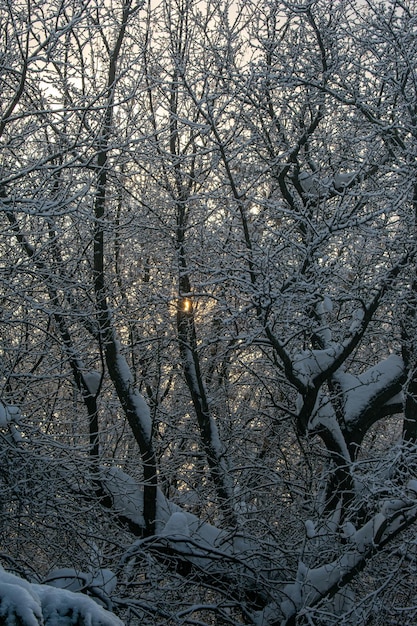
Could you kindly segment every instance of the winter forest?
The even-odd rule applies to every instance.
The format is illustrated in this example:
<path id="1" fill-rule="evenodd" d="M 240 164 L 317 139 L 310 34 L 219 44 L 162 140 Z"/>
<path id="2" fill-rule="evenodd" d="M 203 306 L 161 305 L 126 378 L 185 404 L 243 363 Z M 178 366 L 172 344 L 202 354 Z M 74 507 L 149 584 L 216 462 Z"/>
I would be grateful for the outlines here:
<path id="1" fill-rule="evenodd" d="M 166 626 L 417 625 L 417 0 L 0 0 L 0 623 L 9 626 Z"/>

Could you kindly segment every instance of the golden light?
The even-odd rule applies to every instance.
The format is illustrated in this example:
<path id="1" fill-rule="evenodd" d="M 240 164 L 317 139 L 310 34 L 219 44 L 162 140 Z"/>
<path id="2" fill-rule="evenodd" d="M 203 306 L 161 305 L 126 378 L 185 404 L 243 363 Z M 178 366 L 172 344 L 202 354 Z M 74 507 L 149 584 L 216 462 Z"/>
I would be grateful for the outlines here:
<path id="1" fill-rule="evenodd" d="M 191 313 L 192 309 L 192 302 L 190 298 L 183 298 L 181 302 L 181 306 L 182 310 L 186 313 Z"/>

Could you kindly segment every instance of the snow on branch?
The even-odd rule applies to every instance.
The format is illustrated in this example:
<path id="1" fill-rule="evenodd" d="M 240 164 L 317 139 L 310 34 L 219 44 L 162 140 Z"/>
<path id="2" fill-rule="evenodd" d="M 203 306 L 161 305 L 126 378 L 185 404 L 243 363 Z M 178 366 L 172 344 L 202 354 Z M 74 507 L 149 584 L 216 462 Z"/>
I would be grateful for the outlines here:
<path id="1" fill-rule="evenodd" d="M 345 372 L 341 366 L 333 373 L 332 378 L 338 385 L 344 422 L 349 428 L 354 428 L 356 424 L 367 412 L 387 406 L 396 400 L 400 400 L 401 385 L 405 375 L 405 369 L 403 360 L 400 356 L 392 354 L 360 375 L 355 375 Z M 320 378 L 322 374 L 329 372 L 329 377 L 333 366 L 340 353 L 340 347 L 336 344 L 331 347 L 321 350 L 306 350 L 297 354 L 294 359 L 294 368 L 299 378 L 310 391 L 304 397 L 300 394 L 297 403 L 299 419 L 306 426 L 309 422 L 309 429 L 313 430 L 320 425 L 325 426 L 341 441 L 340 436 L 331 402 L 319 389 Z"/>
<path id="2" fill-rule="evenodd" d="M 314 382 L 315 378 L 332 367 L 332 366 L 341 353 L 342 349 L 338 344 L 334 344 L 327 348 L 320 350 L 304 350 L 298 353 L 294 356 L 294 360 L 293 368 L 296 375 L 306 388 L 310 388 L 314 387 Z"/>
<path id="3" fill-rule="evenodd" d="M 83 592 L 94 598 L 99 604 L 110 610 L 112 609 L 111 596 L 114 591 L 117 584 L 117 577 L 114 572 L 106 568 L 92 568 L 91 571 L 83 572 L 73 568 L 58 568 L 50 571 L 47 576 L 42 582 L 49 586 L 74 592 Z"/>
<path id="4" fill-rule="evenodd" d="M 265 607 L 260 611 L 263 625 L 291 624 L 299 611 L 306 607 L 312 607 L 325 598 L 331 598 L 361 570 L 372 555 L 388 543 L 417 519 L 417 480 L 411 480 L 399 496 L 385 499 L 374 516 L 358 530 L 351 523 L 344 535 L 346 542 L 344 553 L 333 561 L 310 569 L 301 562 L 295 581 L 279 588 L 286 565 L 283 559 L 279 566 L 273 567 L 272 553 L 263 553 L 258 542 L 237 533 L 218 528 L 183 510 L 158 491 L 155 536 L 137 540 L 127 550 L 121 560 L 121 567 L 145 552 L 149 551 L 167 561 L 172 558 L 173 566 L 177 567 L 180 560 L 184 566 L 183 575 L 191 574 L 233 597 L 256 593 L 258 605 Z M 102 484 L 112 495 L 115 510 L 120 514 L 143 525 L 143 488 L 119 468 L 103 469 Z M 276 604 L 280 595 L 282 600 Z"/>
<path id="5" fill-rule="evenodd" d="M 100 474 L 100 481 L 104 490 L 111 496 L 112 502 L 112 509 L 115 513 L 141 529 L 145 529 L 145 521 L 143 511 L 144 505 L 143 490 L 133 478 L 117 467 L 111 467 L 109 468 L 102 468 Z"/>
<path id="6" fill-rule="evenodd" d="M 173 566 L 177 567 L 179 560 L 184 567 L 184 571 L 193 571 L 195 576 L 213 585 L 218 589 L 239 595 L 246 593 L 259 596 L 266 604 L 265 593 L 271 582 L 279 580 L 283 567 L 275 565 L 277 547 L 271 552 L 264 554 L 258 543 L 238 532 L 221 529 L 202 520 L 194 514 L 184 511 L 177 505 L 171 502 L 158 489 L 157 496 L 155 535 L 139 539 L 130 546 L 121 560 L 120 567 L 143 552 L 151 552 L 166 562 L 172 557 Z M 140 528 L 144 528 L 143 509 L 143 488 L 120 469 L 114 467 L 102 470 L 101 479 L 104 490 L 111 494 L 113 509 L 121 518 Z"/>
<path id="7" fill-rule="evenodd" d="M 337 451 L 340 456 L 344 458 L 348 464 L 350 461 L 350 456 L 344 435 L 343 435 L 341 427 L 338 422 L 331 400 L 326 394 L 319 393 L 316 402 L 308 427 L 309 432 L 319 432 L 325 430 L 327 434 L 326 438 L 328 445 L 333 451 Z M 329 441 L 330 437 L 331 445 Z"/>
<path id="8" fill-rule="evenodd" d="M 388 358 L 372 367 L 362 374 L 358 375 L 354 375 L 344 372 L 340 368 L 333 376 L 338 382 L 344 398 L 344 417 L 346 422 L 355 422 L 367 408 L 371 407 L 374 402 L 388 390 L 401 381 L 404 375 L 404 363 L 401 357 L 393 354 L 388 357 Z M 388 401 L 392 398 L 385 398 Z"/>
<path id="9" fill-rule="evenodd" d="M 238 533 L 220 529 L 202 520 L 194 514 L 184 511 L 178 505 L 168 500 L 159 489 L 157 495 L 156 520 L 156 536 L 135 542 L 128 552 L 126 558 L 130 558 L 137 549 L 147 545 L 155 546 L 159 540 L 164 545 L 170 545 L 178 554 L 182 553 L 190 562 L 202 567 L 205 567 L 214 561 L 219 561 L 219 557 L 236 557 L 244 559 L 249 569 L 255 566 L 254 562 L 255 554 L 259 555 L 259 545 Z M 128 475 L 118 468 L 113 467 L 109 469 L 103 468 L 101 478 L 103 487 L 112 497 L 114 510 L 124 517 L 141 526 L 144 524 L 143 513 L 143 488 Z M 256 568 L 261 564 L 257 559 Z"/>
<path id="10" fill-rule="evenodd" d="M 353 185 L 358 181 L 358 172 L 339 172 L 332 176 L 321 176 L 319 171 L 301 171 L 299 175 L 299 182 L 304 193 L 312 199 L 325 198 L 329 197 L 335 193 L 341 193 Z"/>
<path id="11" fill-rule="evenodd" d="M 231 575 L 233 570 L 242 574 L 245 569 L 247 580 L 252 578 L 253 582 L 260 576 L 266 572 L 266 563 L 262 563 L 258 543 L 239 533 L 220 529 L 201 520 L 193 514 L 178 510 L 173 512 L 159 535 L 167 545 L 184 555 L 189 563 L 195 565 L 200 569 L 206 572 L 225 572 L 224 564 L 228 562 L 228 571 Z"/>
<path id="12" fill-rule="evenodd" d="M 338 559 L 315 568 L 308 568 L 304 563 L 300 561 L 295 582 L 285 586 L 283 591 L 285 598 L 281 604 L 281 610 L 285 617 L 280 626 L 284 626 L 295 623 L 294 618 L 300 610 L 306 607 L 312 607 L 324 599 L 332 597 L 343 587 L 350 582 L 359 571 L 364 568 L 369 558 L 393 539 L 402 531 L 417 520 L 417 480 L 412 480 L 407 484 L 408 494 L 403 497 L 388 499 L 381 503 L 380 510 L 365 524 L 357 530 L 352 527 L 346 535 L 348 539 L 347 549 Z"/>
<path id="13" fill-rule="evenodd" d="M 97 604 L 94 600 L 83 594 L 53 587 L 48 585 L 32 584 L 17 576 L 0 569 L 0 622 L 12 626 L 16 625 L 25 626 L 71 626 L 77 624 L 88 626 L 123 626 L 123 622 L 112 613 Z"/>
<path id="14" fill-rule="evenodd" d="M 22 416 L 19 408 L 13 405 L 7 405 L 0 401 L 0 428 L 6 428 L 10 424 L 15 423 L 19 423 L 22 418 Z"/>
<path id="15" fill-rule="evenodd" d="M 112 336 L 111 347 L 111 351 L 108 345 L 108 366 L 110 375 L 114 382 L 123 406 L 126 408 L 129 407 L 131 413 L 133 412 L 136 420 L 146 445 L 149 446 L 152 439 L 152 423 L 149 406 L 144 398 L 134 386 L 134 382 L 131 370 L 124 355 L 123 356 L 121 345 L 114 335 Z"/>

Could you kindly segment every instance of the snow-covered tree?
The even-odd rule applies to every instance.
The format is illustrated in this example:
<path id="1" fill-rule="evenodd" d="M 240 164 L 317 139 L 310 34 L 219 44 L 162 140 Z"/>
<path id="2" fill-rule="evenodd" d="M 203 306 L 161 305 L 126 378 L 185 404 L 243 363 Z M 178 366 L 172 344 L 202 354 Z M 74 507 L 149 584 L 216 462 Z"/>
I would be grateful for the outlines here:
<path id="1" fill-rule="evenodd" d="M 415 1 L 304 0 L 297 2 L 167 0 L 147 4 L 130 0 L 55 0 L 27 2 L 0 2 L 1 53 L 0 166 L 1 272 L 0 521 L 3 573 L 1 613 L 26 624 L 48 622 L 42 598 L 47 596 L 75 612 L 85 605 L 81 623 L 117 623 L 118 618 L 91 608 L 95 599 L 127 623 L 217 623 L 226 624 L 366 623 L 370 618 L 390 620 L 405 607 L 416 556 L 412 527 L 417 516 L 416 463 L 416 141 L 417 99 L 415 70 L 417 5 Z M 84 605 L 74 590 L 91 596 Z"/>

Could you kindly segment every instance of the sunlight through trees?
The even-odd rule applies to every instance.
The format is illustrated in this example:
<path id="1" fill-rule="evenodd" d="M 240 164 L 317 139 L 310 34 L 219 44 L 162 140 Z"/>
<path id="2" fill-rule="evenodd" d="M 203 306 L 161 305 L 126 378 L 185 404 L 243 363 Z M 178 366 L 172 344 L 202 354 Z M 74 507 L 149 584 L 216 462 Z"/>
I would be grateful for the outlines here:
<path id="1" fill-rule="evenodd" d="M 413 587 L 417 562 L 415 527 L 417 516 L 417 288 L 416 265 L 417 191 L 417 1 L 307 0 L 295 1 L 164 0 L 148 3 L 131 0 L 0 0 L 0 206 L 1 210 L 0 425 L 0 619 L 20 626 L 85 624 L 251 626 L 403 624 L 417 624 Z"/>

